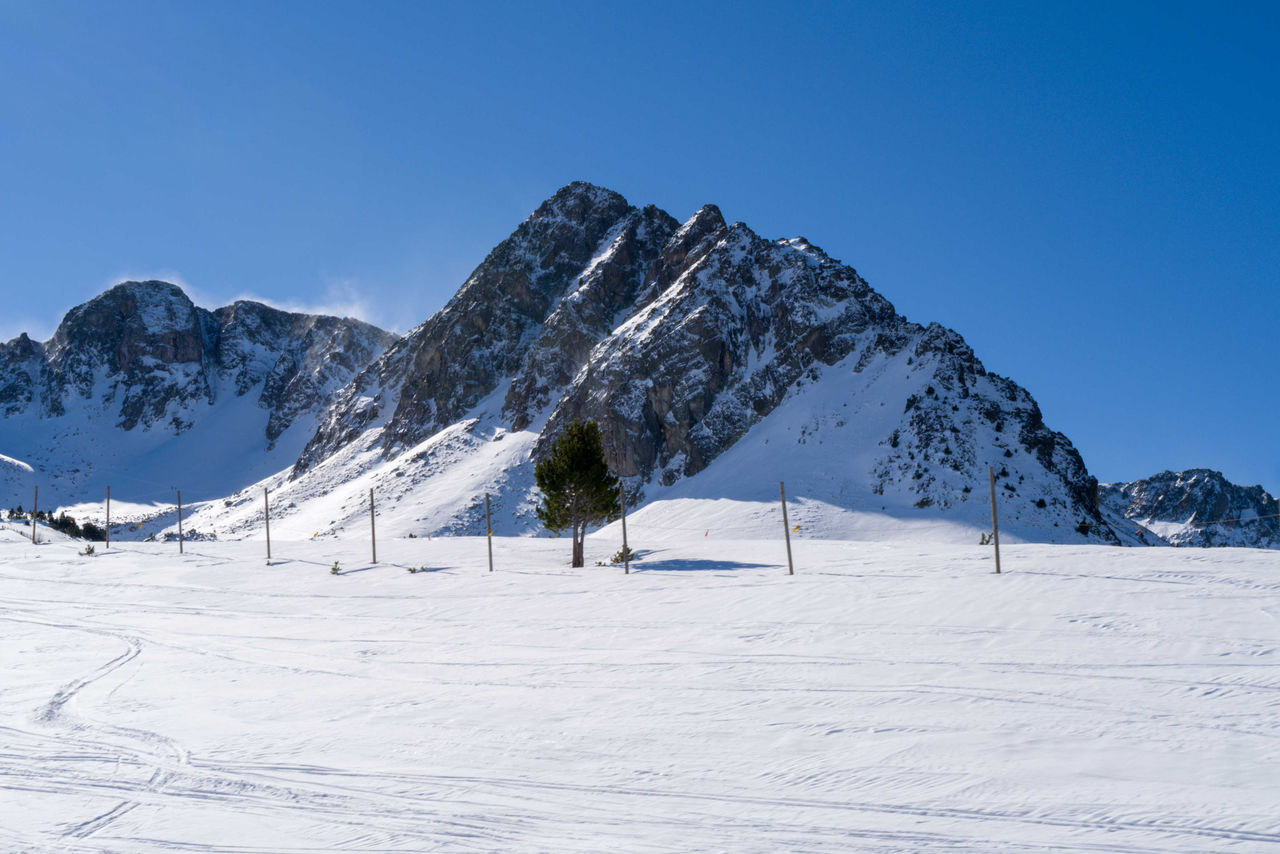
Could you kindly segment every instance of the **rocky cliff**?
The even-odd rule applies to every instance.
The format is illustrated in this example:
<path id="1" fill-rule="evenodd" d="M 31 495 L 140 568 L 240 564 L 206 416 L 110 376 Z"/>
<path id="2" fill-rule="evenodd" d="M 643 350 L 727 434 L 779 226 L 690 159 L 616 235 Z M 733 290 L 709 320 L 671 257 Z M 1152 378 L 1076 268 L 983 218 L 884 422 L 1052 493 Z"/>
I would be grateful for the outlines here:
<path id="1" fill-rule="evenodd" d="M 539 457 L 568 420 L 587 417 L 601 422 L 610 459 L 639 501 L 703 471 L 807 386 L 840 389 L 795 441 L 827 444 L 831 461 L 861 502 L 908 507 L 927 515 L 954 512 L 975 523 L 987 513 L 987 466 L 996 470 L 1003 499 L 1015 504 L 1027 538 L 1115 540 L 1095 507 L 1096 484 L 1068 439 L 1047 427 L 1031 394 L 1010 380 L 988 373 L 960 335 L 943 327 L 911 323 L 854 271 L 802 238 L 768 240 L 706 205 L 682 224 L 655 207 L 636 208 L 615 192 L 577 182 L 558 191 L 488 255 L 448 304 L 363 371 L 340 395 L 293 468 L 295 482 L 326 464 L 325 483 L 351 476 L 347 469 L 396 462 L 396 478 L 437 478 L 448 468 L 429 447 L 435 437 L 473 433 L 476 445 L 449 451 L 457 466 L 487 440 L 517 434 L 530 444 L 524 462 Z M 500 502 L 529 525 L 530 477 L 507 471 L 491 484 Z M 456 514 L 464 526 L 474 522 L 475 502 L 467 499 Z"/>
<path id="2" fill-rule="evenodd" d="M 222 459 L 221 450 L 234 446 L 238 453 L 255 448 L 266 456 L 285 432 L 304 420 L 308 435 L 333 395 L 392 343 L 395 337 L 358 320 L 297 314 L 246 301 L 212 311 L 195 306 L 181 289 L 164 281 L 125 282 L 68 312 L 49 342 L 38 343 L 24 335 L 0 346 L 0 451 L 31 464 L 72 493 L 90 470 L 105 478 L 113 467 L 122 478 L 148 466 L 138 457 L 165 445 L 170 459 L 184 456 L 172 441 L 204 423 L 208 430 L 189 448 L 190 460 L 225 467 L 227 476 L 215 480 L 226 484 L 239 468 L 250 483 L 262 466 L 254 459 Z M 190 492 L 201 491 L 198 478 L 185 479 Z M 252 400 L 251 410 L 242 413 L 241 400 Z M 185 480 L 174 474 L 165 481 Z"/>
<path id="3" fill-rule="evenodd" d="M 1132 532 L 1141 540 L 1154 545 L 1165 544 L 1180 546 L 1235 546 L 1257 548 L 1280 548 L 1280 502 L 1260 486 L 1244 487 L 1230 482 L 1219 472 L 1207 469 L 1193 469 L 1181 472 L 1166 471 L 1142 480 L 1104 485 L 1099 492 L 1103 509 L 1132 522 Z"/>

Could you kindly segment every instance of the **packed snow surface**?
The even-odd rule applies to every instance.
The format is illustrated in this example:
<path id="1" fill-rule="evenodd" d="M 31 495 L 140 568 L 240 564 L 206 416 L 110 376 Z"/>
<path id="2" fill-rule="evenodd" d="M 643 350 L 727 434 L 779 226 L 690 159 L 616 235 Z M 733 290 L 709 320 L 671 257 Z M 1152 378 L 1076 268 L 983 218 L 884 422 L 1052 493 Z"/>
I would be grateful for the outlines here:
<path id="1" fill-rule="evenodd" d="M 973 546 L 796 539 L 796 575 L 788 576 L 782 542 L 636 530 L 640 558 L 629 576 L 613 565 L 569 570 L 567 540 L 496 538 L 491 574 L 483 538 L 384 540 L 373 565 L 367 539 L 276 541 L 269 566 L 263 541 L 176 543 L 125 543 L 82 557 L 82 543 L 0 541 L 0 850 L 29 852 L 610 851 L 1268 851 L 1280 842 L 1280 561 L 1273 551 L 1018 545 L 1004 549 L 1004 575 L 993 575 L 990 549 Z M 607 559 L 619 546 L 612 529 L 588 540 L 587 564 Z"/>

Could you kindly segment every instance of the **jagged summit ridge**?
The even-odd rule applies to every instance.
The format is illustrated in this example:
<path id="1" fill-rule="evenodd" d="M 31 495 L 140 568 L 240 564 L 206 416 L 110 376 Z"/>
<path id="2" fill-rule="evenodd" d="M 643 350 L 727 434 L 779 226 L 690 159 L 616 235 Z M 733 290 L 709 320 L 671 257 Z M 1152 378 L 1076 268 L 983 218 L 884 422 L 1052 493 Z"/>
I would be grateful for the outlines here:
<path id="1" fill-rule="evenodd" d="M 332 395 L 395 340 L 394 336 L 359 320 L 292 313 L 247 300 L 213 310 L 197 307 L 179 286 L 155 280 L 123 282 L 67 312 L 49 342 L 37 343 L 24 334 L 0 347 L 0 449 L 53 469 L 43 473 L 73 492 L 91 471 L 106 476 L 109 468 L 156 448 L 204 423 L 223 425 L 209 430 L 220 435 L 232 428 L 219 413 L 241 397 L 252 397 L 252 410 L 237 417 L 235 430 L 245 442 L 257 436 L 259 454 L 273 451 L 280 437 L 298 422 L 309 422 L 324 409 Z M 262 460 L 219 459 L 208 445 L 206 440 L 202 463 L 225 466 L 228 474 L 216 481 L 225 484 L 235 471 L 259 471 Z M 119 435 L 137 435 L 134 439 L 116 441 Z M 301 445 L 289 447 L 295 457 Z"/>
<path id="2" fill-rule="evenodd" d="M 1270 495 L 1259 485 L 1245 487 L 1232 483 L 1221 472 L 1200 468 L 1179 472 L 1165 471 L 1148 478 L 1126 483 L 1104 484 L 1100 490 L 1100 500 L 1105 510 L 1130 522 L 1139 538 L 1152 544 L 1167 544 L 1183 546 L 1239 546 L 1257 548 L 1280 548 L 1280 500 Z"/>
<path id="3" fill-rule="evenodd" d="M 151 427 L 163 421 L 178 433 L 189 425 L 173 405 L 197 401 L 215 404 L 226 379 L 238 395 L 266 381 L 258 404 L 278 410 L 277 419 L 289 420 L 288 410 L 298 410 L 298 399 L 331 392 L 349 380 L 348 376 L 392 342 L 395 337 L 359 320 L 298 314 L 246 300 L 211 311 L 196 306 L 179 286 L 155 280 L 123 282 L 68 312 L 47 344 L 37 345 L 24 335 L 0 347 L 0 357 L 11 364 L 41 362 L 11 377 L 0 395 L 11 417 L 36 404 L 42 417 L 60 417 L 75 398 L 102 405 L 104 415 L 118 404 L 119 428 Z M 45 381 L 42 387 L 31 381 L 37 373 Z"/>
<path id="4" fill-rule="evenodd" d="M 788 414 L 817 387 L 833 391 L 803 428 L 804 436 L 833 445 L 841 485 L 831 500 L 843 507 L 858 502 L 961 516 L 973 523 L 986 513 L 983 493 L 973 494 L 991 465 L 1031 538 L 1115 538 L 1099 523 L 1095 481 L 1066 437 L 1047 428 L 1033 398 L 1014 382 L 988 373 L 960 335 L 939 325 L 920 326 L 905 319 L 857 273 L 803 238 L 765 239 L 740 222 L 727 223 L 718 208 L 707 204 L 682 223 L 653 206 L 637 208 L 612 191 L 579 182 L 560 189 L 489 254 L 444 308 L 395 345 L 343 391 L 293 468 L 293 480 L 344 478 L 385 464 L 400 478 L 431 479 L 444 471 L 434 444 L 449 438 L 452 460 L 482 452 L 480 443 L 512 434 L 528 448 L 491 479 L 489 490 L 526 530 L 533 493 L 529 465 L 571 418 L 593 418 L 601 423 L 610 460 L 640 501 L 702 476 L 726 451 Z M 472 500 L 450 517 L 464 529 L 475 522 Z M 794 454 L 774 445 L 766 454 Z"/>
<path id="5" fill-rule="evenodd" d="M 610 301 L 624 304 L 638 267 L 675 226 L 675 221 L 655 208 L 633 209 L 621 195 L 580 181 L 563 188 L 543 204 L 487 256 L 443 309 L 412 331 L 360 375 L 340 399 L 297 463 L 298 474 L 355 439 L 365 428 L 379 426 L 383 447 L 389 452 L 410 446 L 461 418 L 478 401 L 495 390 L 499 382 L 517 373 L 527 356 L 532 360 L 525 375 L 544 369 L 554 374 L 564 362 L 548 350 L 549 346 L 582 347 L 576 325 L 598 326 L 605 315 L 611 320 Z M 515 391 L 510 403 L 514 411 L 522 407 L 526 392 Z M 584 289 L 575 300 L 562 301 L 573 289 Z"/>

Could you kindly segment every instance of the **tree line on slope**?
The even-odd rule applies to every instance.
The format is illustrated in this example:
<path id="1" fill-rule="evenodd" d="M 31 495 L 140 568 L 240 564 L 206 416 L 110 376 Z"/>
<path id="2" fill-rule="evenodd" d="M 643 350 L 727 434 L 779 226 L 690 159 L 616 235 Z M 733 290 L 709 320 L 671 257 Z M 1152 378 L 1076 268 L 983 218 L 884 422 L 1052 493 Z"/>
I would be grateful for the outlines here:
<path id="1" fill-rule="evenodd" d="M 105 541 L 106 531 L 90 521 L 79 525 L 74 518 L 69 516 L 64 511 L 56 516 L 50 511 L 37 510 L 34 514 L 36 521 L 44 523 L 52 529 L 76 538 L 97 542 Z M 30 515 L 19 505 L 7 511 L 8 520 L 17 523 L 30 523 Z"/>

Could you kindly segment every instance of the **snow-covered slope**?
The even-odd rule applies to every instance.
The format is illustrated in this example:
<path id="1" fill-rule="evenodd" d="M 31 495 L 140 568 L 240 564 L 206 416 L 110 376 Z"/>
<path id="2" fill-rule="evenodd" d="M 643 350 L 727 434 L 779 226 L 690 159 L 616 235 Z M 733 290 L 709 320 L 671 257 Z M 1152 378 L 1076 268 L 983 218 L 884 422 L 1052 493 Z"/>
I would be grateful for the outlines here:
<path id="1" fill-rule="evenodd" d="M 1183 472 L 1162 472 L 1152 477 L 1127 483 L 1105 484 L 1099 492 L 1104 512 L 1123 518 L 1128 526 L 1116 525 L 1117 530 L 1127 527 L 1140 539 L 1149 543 L 1183 546 L 1231 546 L 1280 549 L 1280 501 L 1268 494 L 1261 486 L 1245 487 L 1231 483 L 1219 472 L 1206 469 L 1193 469 Z"/>
<path id="2" fill-rule="evenodd" d="M 45 507 L 100 499 L 107 484 L 120 500 L 173 501 L 179 488 L 187 500 L 219 497 L 292 464 L 332 395 L 385 349 L 395 337 L 360 321 L 289 313 L 244 300 L 212 312 L 198 307 L 175 285 L 152 281 L 123 283 L 69 312 L 50 341 L 38 344 L 24 335 L 0 347 L 0 487 L 4 506 L 30 502 L 29 488 L 38 483 Z"/>
<path id="3" fill-rule="evenodd" d="M 36 486 L 33 467 L 28 463 L 0 454 L 0 493 L 9 498 L 31 494 L 34 486 Z M 0 510 L 7 509 L 14 506 L 17 502 L 10 501 L 0 508 Z"/>
<path id="4" fill-rule="evenodd" d="M 1096 482 L 1067 438 L 1045 426 L 1032 396 L 1012 381 L 989 373 L 958 334 L 936 324 L 921 326 L 903 318 L 853 270 L 801 238 L 769 241 L 706 205 L 682 225 L 654 207 L 636 208 L 612 191 L 577 182 L 556 193 L 485 259 L 446 307 L 398 342 L 342 391 L 288 477 L 272 478 L 280 522 L 314 534 L 364 524 L 370 487 L 381 495 L 389 533 L 483 532 L 483 495 L 490 492 L 495 531 L 534 532 L 532 463 L 571 419 L 590 418 L 602 424 L 607 454 L 638 508 L 657 499 L 734 499 L 771 507 L 783 479 L 812 531 L 831 536 L 873 531 L 891 519 L 950 538 L 974 539 L 989 526 L 988 467 L 994 468 L 1010 537 L 1041 541 L 1116 541 L 1095 508 Z M 201 511 L 200 530 L 249 533 L 261 526 L 261 510 L 251 510 L 245 495 Z"/>
<path id="5" fill-rule="evenodd" d="M 703 541 L 649 538 L 632 573 L 589 565 L 618 549 L 616 536 L 589 536 L 586 569 L 570 571 L 564 541 L 499 537 L 490 574 L 483 538 L 379 540 L 379 565 L 370 564 L 366 539 L 276 542 L 270 567 L 259 543 L 146 544 L 128 543 L 87 559 L 75 544 L 0 543 L 0 851 L 36 854 L 320 852 L 815 852 L 1187 853 L 1272 852 L 1280 848 L 1280 739 L 1276 554 L 1264 551 L 1017 545 L 1005 548 L 1004 575 L 993 575 L 989 548 L 839 541 L 796 543 L 796 575 L 787 576 L 782 542 L 717 538 Z"/>

